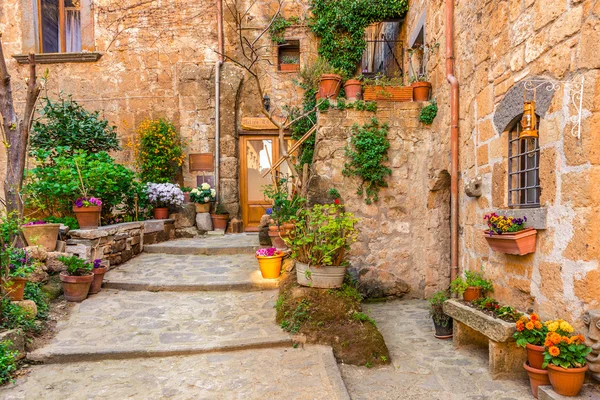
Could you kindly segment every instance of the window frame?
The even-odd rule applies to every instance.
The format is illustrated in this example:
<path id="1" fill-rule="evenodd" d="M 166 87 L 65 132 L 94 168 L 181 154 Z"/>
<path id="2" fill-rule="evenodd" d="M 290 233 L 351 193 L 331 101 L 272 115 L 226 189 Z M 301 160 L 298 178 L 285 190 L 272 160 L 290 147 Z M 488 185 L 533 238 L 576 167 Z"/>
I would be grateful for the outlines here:
<path id="1" fill-rule="evenodd" d="M 83 1 L 79 0 L 79 7 L 65 7 L 65 0 L 58 0 L 58 12 L 59 34 L 59 40 L 60 48 L 58 52 L 44 52 L 42 5 L 42 0 L 35 0 L 37 7 L 37 16 L 38 52 L 44 54 L 67 53 L 66 48 L 66 10 L 79 10 L 81 24 L 79 33 L 82 44 L 82 49 L 78 52 L 69 52 L 72 53 L 78 53 L 82 51 L 84 47 L 83 42 L 83 28 L 82 24 L 83 20 Z"/>
<path id="2" fill-rule="evenodd" d="M 539 138 L 535 138 L 519 139 L 521 128 L 521 115 L 516 122 L 508 132 L 508 207 L 517 209 L 532 208 L 541 208 L 540 198 L 542 189 L 540 183 L 540 153 Z M 539 133 L 539 117 L 538 115 L 536 127 Z M 533 195 L 534 199 L 529 199 L 530 191 L 534 191 Z M 512 170 L 516 163 L 516 170 Z M 533 182 L 528 181 L 533 177 Z M 516 175 L 517 179 L 513 179 Z"/>

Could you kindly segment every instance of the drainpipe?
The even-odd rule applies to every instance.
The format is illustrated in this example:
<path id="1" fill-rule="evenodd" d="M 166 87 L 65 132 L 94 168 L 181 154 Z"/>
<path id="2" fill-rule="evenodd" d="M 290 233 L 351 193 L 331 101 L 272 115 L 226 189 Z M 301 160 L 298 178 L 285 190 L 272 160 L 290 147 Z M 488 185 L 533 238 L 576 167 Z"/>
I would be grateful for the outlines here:
<path id="1" fill-rule="evenodd" d="M 458 213 L 459 209 L 458 198 L 458 167 L 459 159 L 458 155 L 459 123 L 459 84 L 457 79 L 454 75 L 454 28 L 453 24 L 454 6 L 454 0 L 446 0 L 446 26 L 445 30 L 446 50 L 446 76 L 451 88 L 450 97 L 450 102 L 451 124 L 450 128 L 451 134 L 451 236 L 451 267 L 450 274 L 451 280 L 454 280 L 458 274 Z"/>
<path id="2" fill-rule="evenodd" d="M 220 199 L 220 73 L 224 58 L 223 21 L 222 0 L 215 0 L 217 19 L 218 52 L 218 59 L 215 64 L 215 187 L 217 195 L 217 203 Z"/>

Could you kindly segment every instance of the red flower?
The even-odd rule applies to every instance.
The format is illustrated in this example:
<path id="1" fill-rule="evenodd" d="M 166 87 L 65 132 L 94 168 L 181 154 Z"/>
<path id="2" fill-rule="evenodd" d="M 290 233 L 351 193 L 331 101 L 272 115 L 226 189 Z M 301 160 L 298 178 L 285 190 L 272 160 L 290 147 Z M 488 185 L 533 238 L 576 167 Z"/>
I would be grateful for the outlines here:
<path id="1" fill-rule="evenodd" d="M 335 206 L 336 205 L 339 205 L 340 203 L 340 199 L 337 199 L 337 197 L 334 201 Z"/>

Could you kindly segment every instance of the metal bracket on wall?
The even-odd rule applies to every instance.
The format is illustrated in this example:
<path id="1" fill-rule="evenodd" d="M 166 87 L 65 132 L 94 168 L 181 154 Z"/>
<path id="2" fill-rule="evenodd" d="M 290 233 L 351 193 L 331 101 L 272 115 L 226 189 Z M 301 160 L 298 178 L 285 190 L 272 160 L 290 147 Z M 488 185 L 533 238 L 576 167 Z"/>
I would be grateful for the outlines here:
<path id="1" fill-rule="evenodd" d="M 583 110 L 583 100 L 585 77 L 581 76 L 581 82 L 564 81 L 544 80 L 535 80 L 533 79 L 525 81 L 524 86 L 525 90 L 531 91 L 535 91 L 537 88 L 542 87 L 549 91 L 555 91 L 562 87 L 568 90 L 568 94 L 570 99 L 570 103 L 575 108 L 576 114 L 569 117 L 569 121 L 573 123 L 573 126 L 571 130 L 571 134 L 581 140 L 581 125 Z"/>

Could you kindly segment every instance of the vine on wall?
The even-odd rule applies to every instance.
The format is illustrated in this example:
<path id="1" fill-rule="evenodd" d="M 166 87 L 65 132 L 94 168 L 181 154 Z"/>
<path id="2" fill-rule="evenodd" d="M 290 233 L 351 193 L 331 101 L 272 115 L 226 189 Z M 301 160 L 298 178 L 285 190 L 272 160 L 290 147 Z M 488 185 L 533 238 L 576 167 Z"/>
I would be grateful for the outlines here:
<path id="1" fill-rule="evenodd" d="M 362 180 L 357 191 L 357 195 L 364 196 L 366 204 L 370 204 L 378 201 L 378 195 L 380 189 L 388 186 L 385 178 L 393 172 L 385 165 L 388 160 L 388 151 L 390 147 L 390 143 L 387 138 L 389 127 L 387 124 L 380 124 L 377 119 L 373 118 L 370 123 L 366 123 L 361 127 L 357 124 L 353 124 L 351 142 L 346 148 L 346 155 L 349 159 L 349 162 L 345 163 L 342 173 L 346 176 L 354 176 L 358 177 Z"/>

